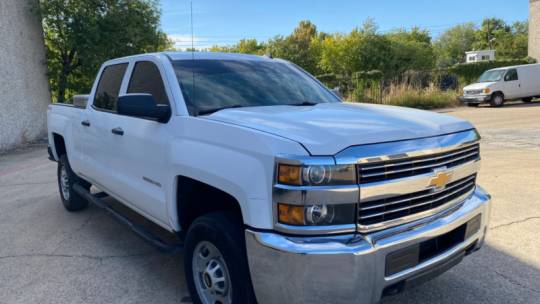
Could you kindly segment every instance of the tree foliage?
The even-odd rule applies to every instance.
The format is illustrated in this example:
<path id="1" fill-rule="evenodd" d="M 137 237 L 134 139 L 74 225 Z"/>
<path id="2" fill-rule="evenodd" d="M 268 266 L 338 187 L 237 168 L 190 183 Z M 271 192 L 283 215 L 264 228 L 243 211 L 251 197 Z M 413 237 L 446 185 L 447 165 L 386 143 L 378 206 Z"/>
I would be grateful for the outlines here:
<path id="1" fill-rule="evenodd" d="M 159 28 L 160 14 L 156 1 L 145 0 L 39 0 L 36 10 L 42 20 L 47 56 L 47 61 L 51 90 L 57 101 L 62 102 L 76 92 L 88 92 L 99 67 L 105 60 L 135 54 L 162 50 L 172 46 L 166 36 Z"/>
<path id="2" fill-rule="evenodd" d="M 437 58 L 437 65 L 440 67 L 447 67 L 462 62 L 465 57 L 465 52 L 473 50 L 473 44 L 475 43 L 476 31 L 474 23 L 466 23 L 464 24 L 458 25 L 444 32 L 434 44 L 434 47 Z"/>
<path id="3" fill-rule="evenodd" d="M 438 58 L 437 62 L 438 66 L 443 67 L 450 66 L 464 61 L 464 55 L 466 51 L 490 49 L 496 50 L 496 59 L 501 60 L 526 59 L 528 51 L 528 22 L 516 22 L 510 25 L 501 19 L 493 18 L 489 18 L 484 20 L 478 29 L 473 23 L 467 23 L 453 27 L 442 34 L 435 43 L 435 48 Z"/>
<path id="4" fill-rule="evenodd" d="M 293 30 L 292 34 L 286 37 L 278 36 L 269 40 L 267 47 L 267 52 L 273 56 L 289 60 L 301 66 L 309 72 L 315 74 L 319 74 L 320 70 L 318 66 L 319 56 L 319 50 L 312 42 L 319 37 L 316 26 L 309 21 L 301 21 L 297 27 Z"/>
<path id="5" fill-rule="evenodd" d="M 235 53 L 252 54 L 263 55 L 266 51 L 266 44 L 260 43 L 255 39 L 242 39 L 236 45 L 232 46 L 212 46 L 208 51 L 215 52 L 226 52 Z"/>

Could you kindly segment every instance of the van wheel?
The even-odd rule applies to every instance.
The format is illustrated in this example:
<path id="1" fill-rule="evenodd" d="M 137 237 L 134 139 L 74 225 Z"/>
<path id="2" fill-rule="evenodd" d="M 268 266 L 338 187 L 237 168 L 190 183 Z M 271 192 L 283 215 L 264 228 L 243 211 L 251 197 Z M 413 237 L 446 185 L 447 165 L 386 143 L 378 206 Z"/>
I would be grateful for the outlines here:
<path id="1" fill-rule="evenodd" d="M 88 201 L 86 200 L 74 191 L 73 187 L 76 183 L 88 190 L 90 189 L 91 185 L 87 182 L 79 178 L 72 170 L 69 164 L 67 156 L 65 154 L 60 157 L 58 164 L 57 172 L 58 182 L 60 194 L 61 199 L 64 206 L 67 210 L 72 212 L 77 211 L 84 209 L 88 206 Z"/>
<path id="2" fill-rule="evenodd" d="M 532 101 L 534 99 L 531 97 L 527 97 L 529 98 L 523 98 L 522 101 L 526 103 L 528 103 Z"/>
<path id="3" fill-rule="evenodd" d="M 250 277 L 245 246 L 245 237 L 241 218 L 229 212 L 216 212 L 198 218 L 190 227 L 186 237 L 184 263 L 186 278 L 193 303 L 198 304 L 207 304 L 256 303 Z"/>
<path id="4" fill-rule="evenodd" d="M 504 103 L 504 96 L 502 93 L 496 92 L 498 93 L 494 93 L 491 98 L 490 103 L 492 107 L 501 107 Z"/>

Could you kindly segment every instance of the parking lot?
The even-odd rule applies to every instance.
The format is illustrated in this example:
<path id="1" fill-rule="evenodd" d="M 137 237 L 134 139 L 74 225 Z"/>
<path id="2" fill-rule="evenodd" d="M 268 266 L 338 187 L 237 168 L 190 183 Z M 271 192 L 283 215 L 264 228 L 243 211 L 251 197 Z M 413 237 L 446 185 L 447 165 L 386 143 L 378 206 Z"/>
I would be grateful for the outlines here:
<path id="1" fill-rule="evenodd" d="M 0 303 L 190 303 L 183 276 L 182 256 L 160 253 L 103 211 L 93 206 L 81 213 L 69 213 L 65 211 L 59 199 L 56 181 L 56 163 L 48 161 L 44 144 L 38 144 L 0 156 Z M 540 228 L 540 103 L 508 105 L 502 108 L 458 108 L 445 111 L 449 114 L 467 119 L 475 124 L 483 137 L 481 149 L 483 160 L 479 182 L 493 197 L 492 219 L 485 247 L 480 251 L 466 258 L 462 263 L 433 281 L 399 295 L 384 299 L 382 303 L 540 303 L 540 244 L 538 237 Z"/>

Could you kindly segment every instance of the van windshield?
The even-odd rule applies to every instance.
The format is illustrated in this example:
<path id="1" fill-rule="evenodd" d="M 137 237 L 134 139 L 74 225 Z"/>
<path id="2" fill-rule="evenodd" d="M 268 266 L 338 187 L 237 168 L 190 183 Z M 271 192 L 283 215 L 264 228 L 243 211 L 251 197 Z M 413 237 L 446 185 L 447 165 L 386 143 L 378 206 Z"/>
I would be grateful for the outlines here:
<path id="1" fill-rule="evenodd" d="M 504 75 L 506 71 L 507 70 L 490 70 L 485 72 L 480 76 L 480 77 L 478 81 L 479 83 L 486 82 L 497 82 L 501 80 Z"/>
<path id="2" fill-rule="evenodd" d="M 189 111 L 191 115 L 204 115 L 228 108 L 279 105 L 292 105 L 307 106 L 322 103 L 340 102 L 337 97 L 305 72 L 288 63 L 276 61 L 238 60 L 223 60 L 198 59 L 194 60 L 173 60 L 172 64 Z"/>

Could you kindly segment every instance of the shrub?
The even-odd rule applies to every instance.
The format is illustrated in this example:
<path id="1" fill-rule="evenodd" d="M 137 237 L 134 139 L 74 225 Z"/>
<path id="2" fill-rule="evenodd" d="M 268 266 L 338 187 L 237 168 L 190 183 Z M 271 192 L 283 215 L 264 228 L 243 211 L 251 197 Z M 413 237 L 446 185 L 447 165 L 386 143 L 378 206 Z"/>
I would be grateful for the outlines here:
<path id="1" fill-rule="evenodd" d="M 427 88 L 422 89 L 420 88 L 416 88 L 403 84 L 393 84 L 387 89 L 385 91 L 381 104 L 409 107 L 424 109 L 433 109 L 457 106 L 459 103 L 457 91 L 443 91 L 433 85 Z M 370 100 L 363 100 L 368 102 Z"/>

